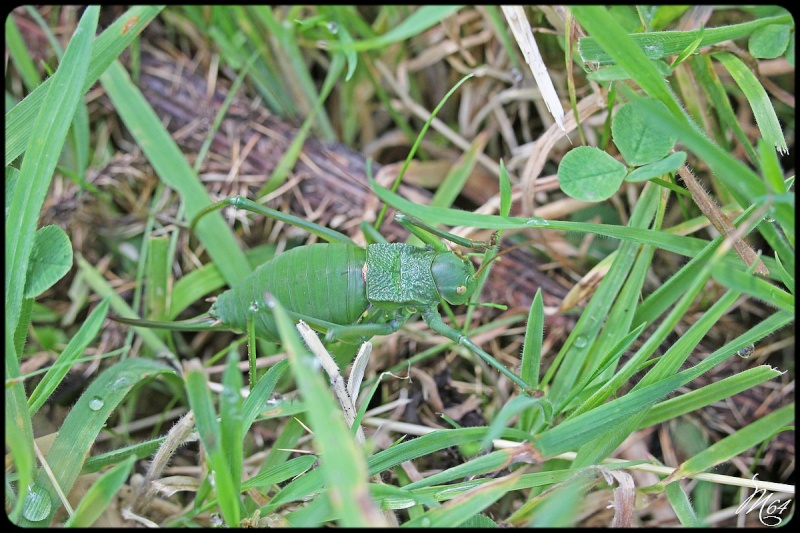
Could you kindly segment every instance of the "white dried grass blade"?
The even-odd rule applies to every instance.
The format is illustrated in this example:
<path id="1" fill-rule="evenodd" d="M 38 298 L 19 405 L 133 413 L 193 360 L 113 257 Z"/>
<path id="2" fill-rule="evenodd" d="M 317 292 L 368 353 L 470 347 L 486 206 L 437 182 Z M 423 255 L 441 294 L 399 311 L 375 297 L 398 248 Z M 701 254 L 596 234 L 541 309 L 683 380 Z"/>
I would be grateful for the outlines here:
<path id="1" fill-rule="evenodd" d="M 358 352 L 353 363 L 347 385 L 347 389 L 354 405 L 357 405 L 357 401 L 360 387 L 363 379 L 368 361 L 371 354 L 372 346 L 371 342 L 364 342 Z"/>
<path id="2" fill-rule="evenodd" d="M 503 12 L 526 61 L 529 66 L 546 105 L 558 126 L 564 131 L 564 111 L 549 74 L 540 54 L 524 10 L 521 6 L 501 6 Z"/>
<path id="3" fill-rule="evenodd" d="M 353 427 L 357 413 L 353 400 L 348 392 L 347 387 L 335 361 L 327 351 L 317 335 L 306 323 L 300 320 L 296 326 L 306 344 L 315 356 L 329 377 L 335 395 L 342 408 L 348 427 Z M 365 437 L 362 427 L 358 426 L 356 436 L 356 442 L 361 443 L 365 443 Z"/>

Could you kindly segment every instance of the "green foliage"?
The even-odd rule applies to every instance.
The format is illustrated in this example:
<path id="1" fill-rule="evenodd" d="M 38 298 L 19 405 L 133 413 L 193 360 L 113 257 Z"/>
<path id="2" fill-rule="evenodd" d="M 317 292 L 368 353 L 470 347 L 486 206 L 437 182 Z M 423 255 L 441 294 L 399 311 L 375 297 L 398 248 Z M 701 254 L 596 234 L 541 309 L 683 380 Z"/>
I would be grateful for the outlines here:
<path id="1" fill-rule="evenodd" d="M 625 166 L 603 151 L 593 147 L 577 147 L 564 156 L 559 166 L 559 183 L 563 191 L 573 197 L 589 201 L 599 201 L 607 199 L 613 195 L 626 176 Z"/>
<path id="2" fill-rule="evenodd" d="M 64 527 L 90 527 L 105 510 L 125 483 L 135 462 L 135 456 L 129 456 L 128 458 L 107 471 L 93 484 L 79 504 L 74 513 L 66 523 Z"/>
<path id="3" fill-rule="evenodd" d="M 59 491 L 69 491 L 80 473 L 84 460 L 110 415 L 132 388 L 154 375 L 175 372 L 160 363 L 145 359 L 136 358 L 122 361 L 104 371 L 86 390 L 72 408 L 60 429 L 46 457 L 48 469 L 41 468 L 34 483 L 29 488 L 23 499 L 20 524 L 24 526 L 48 525 L 60 504 Z M 58 488 L 53 485 L 53 481 L 57 482 Z M 51 478 L 51 471 L 55 477 Z"/>
<path id="4" fill-rule="evenodd" d="M 735 24 L 702 30 L 638 33 L 630 35 L 631 41 L 637 49 L 644 53 L 648 59 L 658 59 L 671 55 L 680 54 L 685 48 L 693 43 L 702 32 L 704 36 L 699 46 L 707 46 L 723 42 L 727 40 L 748 37 L 760 28 L 774 24 L 784 24 L 793 23 L 791 15 L 787 14 L 781 14 L 739 24 Z M 613 64 L 617 60 L 610 54 L 621 52 L 630 54 L 629 50 L 622 52 L 620 45 L 604 46 L 598 41 L 598 35 L 591 35 L 580 40 L 579 45 L 579 50 L 583 60 L 588 63 L 596 62 L 601 65 Z M 602 12 L 587 8 L 587 13 L 592 12 L 596 14 Z M 601 13 L 600 17 L 605 18 Z"/>
<path id="5" fill-rule="evenodd" d="M 686 161 L 687 153 L 680 151 L 671 154 L 661 159 L 634 169 L 627 174 L 625 181 L 633 182 L 644 181 L 670 174 L 674 175 L 678 170 Z"/>
<path id="6" fill-rule="evenodd" d="M 38 229 L 35 235 L 28 266 L 28 272 L 26 276 L 25 298 L 34 298 L 39 296 L 53 285 L 67 273 L 72 266 L 72 247 L 69 238 L 63 230 L 57 226 L 51 225 Z"/>
<path id="7" fill-rule="evenodd" d="M 786 50 L 789 43 L 792 27 L 787 24 L 772 24 L 758 29 L 753 33 L 748 42 L 749 52 L 753 57 L 758 58 L 774 59 L 782 55 Z"/>
<path id="8" fill-rule="evenodd" d="M 7 512 L 14 525 L 48 527 L 67 508 L 66 526 L 90 527 L 129 486 L 133 467 L 178 488 L 181 512 L 157 525 L 197 527 L 218 513 L 226 526 L 374 526 L 398 520 L 405 526 L 571 526 L 613 475 L 642 467 L 641 462 L 611 463 L 622 442 L 667 421 L 684 456 L 675 468 L 649 464 L 660 480 L 636 491 L 666 495 L 677 524 L 703 526 L 720 480 L 703 476 L 763 445 L 794 423 L 794 404 L 788 401 L 715 441 L 690 419 L 698 411 L 780 378 L 782 369 L 765 363 L 709 380 L 720 366 L 762 350 L 795 320 L 795 231 L 794 178 L 787 179 L 781 154 L 794 145 L 785 104 L 752 72 L 750 58 L 712 47 L 733 39 L 756 60 L 784 57 L 794 66 L 794 21 L 786 11 L 769 5 L 741 11 L 715 6 L 715 15 L 738 15 L 736 23 L 675 32 L 688 6 L 577 6 L 568 12 L 584 31 L 575 59 L 588 71 L 570 84 L 592 79 L 608 104 L 611 151 L 592 146 L 568 147 L 558 167 L 559 192 L 597 205 L 615 214 L 596 223 L 598 208 L 551 220 L 517 215 L 526 147 L 500 142 L 530 124 L 501 121 L 503 135 L 457 106 L 473 100 L 502 117 L 509 108 L 530 106 L 511 95 L 529 90 L 526 79 L 499 97 L 484 90 L 487 79 L 504 77 L 475 48 L 471 27 L 485 19 L 493 31 L 478 35 L 526 70 L 497 7 L 376 6 L 145 6 L 127 9 L 95 38 L 99 8 L 86 8 L 73 36 L 40 25 L 53 44 L 64 34 L 70 40 L 53 73 L 43 72 L 12 15 L 6 21 L 9 74 L 7 97 L 28 92 L 6 115 L 6 382 Z M 106 315 L 138 316 L 120 293 L 141 284 L 152 315 L 172 320 L 196 301 L 240 280 L 283 247 L 269 242 L 243 253 L 236 235 L 217 214 L 200 222 L 196 237 L 211 259 L 201 270 L 185 271 L 199 256 L 173 263 L 176 239 L 130 240 L 148 256 L 121 259 L 117 248 L 96 265 L 74 251 L 70 231 L 41 222 L 44 199 L 55 175 L 84 183 L 105 128 L 86 110 L 85 93 L 100 80 L 130 144 L 143 153 L 161 182 L 154 197 L 174 188 L 183 203 L 178 224 L 215 205 L 198 173 L 213 141 L 210 133 L 198 155 L 183 153 L 118 58 L 130 45 L 135 59 L 139 32 L 158 15 L 175 43 L 201 45 L 242 90 L 259 94 L 268 108 L 303 125 L 262 189 L 276 190 L 290 178 L 311 135 L 357 147 L 363 130 L 402 131 L 404 166 L 392 190 L 371 183 L 381 201 L 432 226 L 460 226 L 535 235 L 549 245 L 567 232 L 579 255 L 564 255 L 570 275 L 583 273 L 582 257 L 598 262 L 594 283 L 568 315 L 556 310 L 546 290 L 537 291 L 530 309 L 516 310 L 475 328 L 472 306 L 458 329 L 468 340 L 510 325 L 517 355 L 502 362 L 533 387 L 522 392 L 488 365 L 480 369 L 486 383 L 464 383 L 458 357 L 467 353 L 457 335 L 437 338 L 437 346 L 394 362 L 396 375 L 445 350 L 454 382 L 474 396 L 485 426 L 438 429 L 417 425 L 393 426 L 392 417 L 364 412 L 398 398 L 387 393 L 384 360 L 371 360 L 356 421 L 396 440 L 356 443 L 333 393 L 277 301 L 273 305 L 286 355 L 254 360 L 246 387 L 236 342 L 205 351 L 194 337 L 164 336 L 136 327 L 118 351 L 102 352 L 117 336 Z M 456 122 L 471 130 L 429 207 L 395 193 L 409 163 L 450 149 Z M 674 177 L 685 164 L 697 168 L 738 233 L 703 233 L 709 221 Z M 490 215 L 463 209 L 460 198 L 472 175 L 495 169 L 500 181 Z M 75 260 L 70 296 L 75 325 L 63 323 L 65 311 L 41 304 Z M 746 235 L 763 249 L 768 275 L 756 275 L 729 246 Z M 182 484 L 160 471 L 178 449 L 194 462 L 196 484 Z M 171 440 L 167 420 L 175 408 L 200 440 L 193 448 Z M 709 335 L 745 306 L 753 320 L 714 346 Z M 77 364 L 100 363 L 98 372 L 82 374 L 85 389 L 57 404 Z M 50 411 L 68 413 L 56 426 L 49 450 L 36 422 Z M 144 437 L 132 429 L 153 402 L 163 419 Z M 395 94 L 383 75 L 401 64 L 408 94 Z M 557 28 L 559 10 L 531 8 L 532 21 Z M 148 206 L 148 229 L 167 225 L 160 198 Z M 442 38 L 462 45 L 436 64 Z M 411 326 L 398 337 L 416 336 L 411 351 L 429 334 Z M 95 184 L 86 184 L 84 194 L 110 208 Z M 104 473 L 78 494 L 80 474 Z M 362 110 L 378 111 L 376 124 L 364 124 Z M 421 118 L 416 109 L 438 103 L 432 114 Z M 122 270 L 141 262 L 138 279 Z M 557 46 L 554 36 L 537 32 L 548 46 Z M 333 234 L 303 220 L 315 235 Z M 69 492 L 78 502 L 74 509 L 63 504 Z M 208 368 L 224 355 L 224 369 Z M 123 445 L 109 450 L 107 437 Z M 443 452 L 455 463 L 439 464 Z M 147 356 L 165 357 L 172 367 Z"/>
<path id="9" fill-rule="evenodd" d="M 215 410 L 203 368 L 189 368 L 186 374 L 186 392 L 196 421 L 197 429 L 207 455 L 212 485 L 223 516 L 227 524 L 232 527 L 239 525 L 241 517 L 238 498 L 238 494 L 241 483 L 241 465 L 240 460 L 242 447 L 241 436 L 241 416 L 239 387 L 231 388 L 231 383 L 225 384 L 222 395 L 223 399 L 221 410 L 225 410 L 230 418 L 223 420 L 227 431 L 223 432 Z M 233 350 L 227 369 L 236 369 Z M 226 370 L 226 376 L 232 375 L 232 370 Z"/>
<path id="10" fill-rule="evenodd" d="M 670 152 L 676 141 L 676 137 L 660 128 L 658 122 L 650 120 L 638 114 L 636 109 L 633 105 L 627 104 L 618 109 L 612 122 L 612 136 L 617 147 L 629 165 L 634 166 L 639 166 L 652 163 L 665 157 Z M 666 111 L 666 107 L 659 102 L 655 104 Z"/>

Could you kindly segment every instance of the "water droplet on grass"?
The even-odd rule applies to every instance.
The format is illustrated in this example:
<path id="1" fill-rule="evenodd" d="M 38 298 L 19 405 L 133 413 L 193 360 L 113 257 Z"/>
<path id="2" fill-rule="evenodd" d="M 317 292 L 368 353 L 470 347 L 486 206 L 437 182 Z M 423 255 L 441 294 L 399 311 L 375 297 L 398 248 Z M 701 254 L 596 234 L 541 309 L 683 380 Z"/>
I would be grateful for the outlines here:
<path id="1" fill-rule="evenodd" d="M 742 358 L 749 358 L 754 352 L 755 348 L 753 344 L 751 344 L 737 351 L 736 354 L 737 355 Z"/>
<path id="2" fill-rule="evenodd" d="M 525 225 L 531 227 L 544 227 L 549 226 L 549 221 L 540 217 L 535 217 L 528 219 L 525 223 Z"/>
<path id="3" fill-rule="evenodd" d="M 104 401 L 99 397 L 95 396 L 90 400 L 89 404 L 89 408 L 94 411 L 97 411 L 103 408 L 104 404 Z"/>
<path id="4" fill-rule="evenodd" d="M 22 508 L 22 515 L 28 520 L 32 522 L 38 522 L 47 519 L 52 509 L 52 504 L 48 495 L 40 486 L 33 489 L 29 489 Z"/>

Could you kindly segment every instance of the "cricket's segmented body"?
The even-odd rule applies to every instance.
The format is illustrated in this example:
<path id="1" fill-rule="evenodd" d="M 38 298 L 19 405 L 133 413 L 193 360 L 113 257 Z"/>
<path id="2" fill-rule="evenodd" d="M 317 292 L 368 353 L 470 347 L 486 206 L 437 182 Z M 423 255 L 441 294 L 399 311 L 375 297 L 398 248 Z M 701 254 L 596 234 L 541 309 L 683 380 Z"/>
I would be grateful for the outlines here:
<path id="1" fill-rule="evenodd" d="M 265 296 L 267 292 L 292 313 L 316 319 L 317 326 L 323 328 L 328 324 L 345 327 L 356 324 L 383 324 L 393 321 L 404 322 L 411 313 L 436 307 L 441 297 L 454 304 L 465 302 L 474 290 L 474 268 L 469 261 L 451 252 L 441 252 L 404 244 L 375 244 L 362 248 L 353 245 L 333 243 L 308 245 L 290 250 L 263 264 L 239 285 L 221 294 L 209 311 L 209 315 L 231 329 L 245 330 L 252 303 L 261 311 L 254 315 L 256 335 L 267 340 L 279 340 L 274 318 L 267 308 Z"/>
<path id="2" fill-rule="evenodd" d="M 428 244 L 424 247 L 393 243 L 372 244 L 364 248 L 357 246 L 345 235 L 289 214 L 282 213 L 242 197 L 227 198 L 203 209 L 193 218 L 191 229 L 205 215 L 228 205 L 262 214 L 304 229 L 330 242 L 301 246 L 283 253 L 263 264 L 240 283 L 220 295 L 207 313 L 188 320 L 165 322 L 118 317 L 113 320 L 136 326 L 184 330 L 224 329 L 247 331 L 251 319 L 257 337 L 278 343 L 280 339 L 267 295 L 282 306 L 293 320 L 300 320 L 324 335 L 326 340 L 359 343 L 378 335 L 386 335 L 399 329 L 413 313 L 419 313 L 431 329 L 468 348 L 530 394 L 532 387 L 471 341 L 466 335 L 446 324 L 437 310 L 442 300 L 454 305 L 465 304 L 476 290 L 476 273 L 469 259 L 449 251 L 435 236 L 475 249 L 485 249 L 497 245 L 462 238 L 417 219 L 397 213 L 395 220 Z"/>
<path id="3" fill-rule="evenodd" d="M 314 244 L 289 250 L 262 264 L 241 283 L 220 295 L 209 310 L 209 314 L 230 328 L 245 332 L 252 302 L 262 311 L 255 314 L 256 336 L 272 341 L 279 340 L 274 319 L 266 304 L 265 293 L 270 293 L 289 311 L 314 317 L 322 321 L 340 325 L 354 324 L 368 308 L 362 270 L 364 266 L 366 254 L 364 249 L 346 244 Z"/>

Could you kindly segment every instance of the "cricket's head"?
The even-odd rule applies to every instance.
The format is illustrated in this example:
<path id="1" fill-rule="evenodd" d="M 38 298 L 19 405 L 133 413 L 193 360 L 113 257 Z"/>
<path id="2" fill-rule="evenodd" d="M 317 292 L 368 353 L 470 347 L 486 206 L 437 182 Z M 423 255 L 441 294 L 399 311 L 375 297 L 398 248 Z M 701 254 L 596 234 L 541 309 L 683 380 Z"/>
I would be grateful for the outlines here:
<path id="1" fill-rule="evenodd" d="M 452 252 L 443 252 L 436 255 L 431 268 L 434 281 L 441 297 L 450 304 L 459 305 L 466 303 L 475 291 L 475 270 L 469 259 L 459 256 Z"/>

